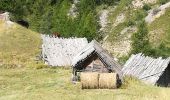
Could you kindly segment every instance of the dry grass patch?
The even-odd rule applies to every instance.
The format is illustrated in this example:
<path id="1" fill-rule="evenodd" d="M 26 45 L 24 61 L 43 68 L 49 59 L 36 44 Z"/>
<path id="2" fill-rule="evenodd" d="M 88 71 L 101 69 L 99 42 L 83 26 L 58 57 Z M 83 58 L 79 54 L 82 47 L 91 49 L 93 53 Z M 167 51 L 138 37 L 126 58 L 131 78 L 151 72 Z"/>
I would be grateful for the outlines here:
<path id="1" fill-rule="evenodd" d="M 168 88 L 164 88 L 146 85 L 143 83 L 137 80 L 132 78 L 127 78 L 126 81 L 125 79 L 126 83 L 123 88 L 117 89 L 86 89 L 82 90 L 80 84 L 73 84 L 71 81 L 71 69 L 59 68 L 45 68 L 36 70 L 32 69 L 0 69 L 1 70 L 0 75 L 0 100 L 57 100 L 69 100 L 167 100 L 170 98 L 169 93 L 170 95 L 170 89 Z"/>
<path id="2" fill-rule="evenodd" d="M 6 22 L 2 21 L 0 21 L 0 66 L 6 67 L 8 68 L 23 67 L 30 64 L 30 63 L 34 63 L 35 56 L 39 53 L 40 49 L 39 50 L 41 43 L 41 39 L 40 34 L 39 34 L 21 26 L 16 24 L 15 23 L 9 26 L 6 25 Z"/>

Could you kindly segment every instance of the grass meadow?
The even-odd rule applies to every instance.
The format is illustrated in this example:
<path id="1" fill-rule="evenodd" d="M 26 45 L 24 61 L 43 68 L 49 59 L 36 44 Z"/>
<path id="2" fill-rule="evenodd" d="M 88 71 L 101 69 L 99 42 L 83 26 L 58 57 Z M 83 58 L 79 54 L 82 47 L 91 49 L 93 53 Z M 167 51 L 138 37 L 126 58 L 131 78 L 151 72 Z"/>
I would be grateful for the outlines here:
<path id="1" fill-rule="evenodd" d="M 67 68 L 43 68 L 41 69 L 23 68 L 7 69 L 1 68 L 0 75 L 0 100 L 169 100 L 170 97 L 169 92 L 170 94 L 170 89 L 168 88 L 159 87 L 147 85 L 135 79 L 131 78 L 126 78 L 124 83 L 121 88 L 117 89 L 86 89 L 82 90 L 81 88 L 81 84 L 80 83 L 74 84 L 71 82 L 71 69 Z"/>
<path id="2" fill-rule="evenodd" d="M 71 68 L 51 68 L 42 64 L 40 61 L 38 64 L 35 61 L 34 63 L 35 57 L 39 52 L 40 50 L 39 48 L 41 43 L 40 34 L 34 32 L 15 24 L 10 27 L 6 27 L 5 23 L 1 21 L 0 24 L 0 82 L 0 100 L 170 100 L 170 88 L 159 87 L 147 85 L 135 79 L 131 78 L 125 78 L 124 84 L 118 89 L 88 89 L 82 90 L 80 83 L 74 84 L 71 81 Z"/>

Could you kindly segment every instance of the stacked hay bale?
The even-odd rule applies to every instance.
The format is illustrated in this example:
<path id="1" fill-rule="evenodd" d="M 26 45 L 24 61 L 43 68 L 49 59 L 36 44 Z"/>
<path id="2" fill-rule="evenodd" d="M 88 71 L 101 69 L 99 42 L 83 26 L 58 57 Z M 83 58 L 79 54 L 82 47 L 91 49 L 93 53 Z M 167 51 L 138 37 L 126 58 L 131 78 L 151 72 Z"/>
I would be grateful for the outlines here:
<path id="1" fill-rule="evenodd" d="M 100 73 L 99 80 L 99 88 L 102 89 L 112 89 L 117 88 L 117 74 L 115 73 Z"/>
<path id="2" fill-rule="evenodd" d="M 98 83 L 99 79 L 98 81 L 99 77 L 99 74 L 96 72 L 82 72 L 80 78 L 81 79 L 82 89 L 97 89 L 98 87 Z"/>
<path id="3" fill-rule="evenodd" d="M 82 89 L 99 89 L 97 88 L 104 89 L 113 89 L 117 88 L 117 78 L 118 80 L 117 75 L 116 73 L 100 73 L 100 74 L 96 72 L 82 72 L 80 77 L 81 81 Z"/>

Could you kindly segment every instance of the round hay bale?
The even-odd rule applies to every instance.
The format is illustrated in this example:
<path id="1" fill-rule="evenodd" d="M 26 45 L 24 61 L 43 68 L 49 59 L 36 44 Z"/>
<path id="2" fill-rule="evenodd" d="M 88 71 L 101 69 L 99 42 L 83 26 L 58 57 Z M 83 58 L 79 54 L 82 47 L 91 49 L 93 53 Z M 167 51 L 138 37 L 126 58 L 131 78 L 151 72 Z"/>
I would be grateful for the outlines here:
<path id="1" fill-rule="evenodd" d="M 112 89 L 117 88 L 117 74 L 115 73 L 100 73 L 99 78 L 99 88 L 102 89 Z"/>
<path id="2" fill-rule="evenodd" d="M 82 87 L 82 89 L 97 89 L 98 87 L 98 82 L 99 74 L 96 72 L 82 72 L 80 76 L 81 83 Z"/>

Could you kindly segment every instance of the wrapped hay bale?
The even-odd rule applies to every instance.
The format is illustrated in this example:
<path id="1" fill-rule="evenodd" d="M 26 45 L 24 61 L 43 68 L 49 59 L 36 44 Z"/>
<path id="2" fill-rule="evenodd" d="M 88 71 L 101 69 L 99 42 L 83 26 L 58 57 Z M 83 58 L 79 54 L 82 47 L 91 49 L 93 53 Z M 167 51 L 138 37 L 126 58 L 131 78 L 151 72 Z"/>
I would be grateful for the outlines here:
<path id="1" fill-rule="evenodd" d="M 97 89 L 98 87 L 98 82 L 99 74 L 96 72 L 82 72 L 80 76 L 81 83 L 82 87 L 82 89 Z"/>
<path id="2" fill-rule="evenodd" d="M 99 78 L 99 88 L 102 89 L 112 89 L 117 88 L 117 74 L 115 73 L 100 73 Z"/>

